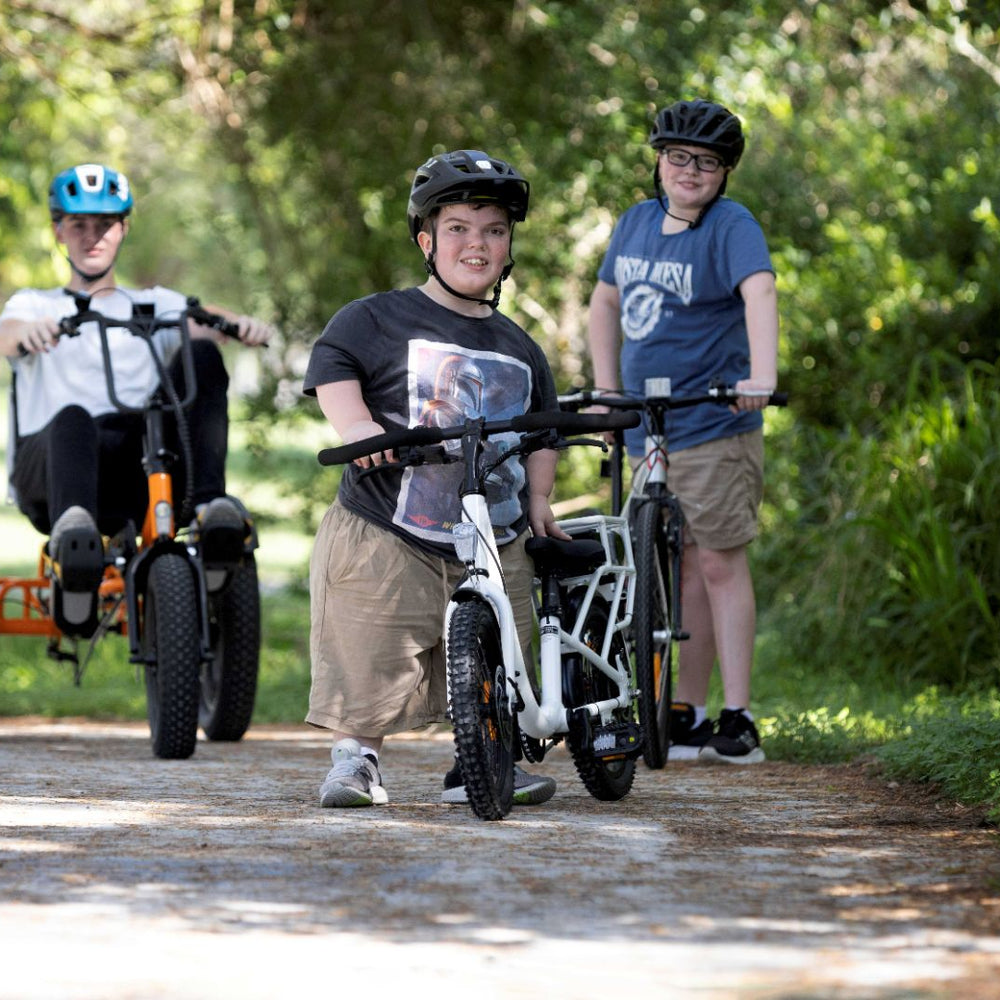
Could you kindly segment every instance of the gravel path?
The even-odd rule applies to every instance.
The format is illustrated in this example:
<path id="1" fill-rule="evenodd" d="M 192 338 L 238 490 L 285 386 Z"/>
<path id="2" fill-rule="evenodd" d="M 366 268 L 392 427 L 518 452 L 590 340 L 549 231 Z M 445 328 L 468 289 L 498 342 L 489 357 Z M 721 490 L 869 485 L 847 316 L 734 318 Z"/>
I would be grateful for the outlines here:
<path id="1" fill-rule="evenodd" d="M 420 997 L 695 998 L 699 1000 L 825 998 L 986 1000 L 1000 995 L 1000 841 L 975 813 L 938 803 L 923 790 L 884 784 L 857 767 L 810 768 L 770 763 L 747 769 L 678 764 L 656 773 L 640 767 L 633 792 L 622 803 L 598 803 L 587 794 L 561 747 L 547 759 L 544 768 L 559 780 L 558 796 L 542 807 L 517 809 L 501 823 L 480 823 L 467 808 L 440 806 L 437 791 L 452 754 L 448 734 L 389 740 L 382 758 L 391 805 L 369 810 L 319 810 L 315 795 L 328 763 L 328 742 L 308 727 L 256 728 L 239 745 L 201 743 L 191 761 L 165 762 L 152 758 L 145 726 L 7 718 L 0 720 L 0 993 L 3 1000 L 211 997 L 217 1000 L 399 992 Z"/>

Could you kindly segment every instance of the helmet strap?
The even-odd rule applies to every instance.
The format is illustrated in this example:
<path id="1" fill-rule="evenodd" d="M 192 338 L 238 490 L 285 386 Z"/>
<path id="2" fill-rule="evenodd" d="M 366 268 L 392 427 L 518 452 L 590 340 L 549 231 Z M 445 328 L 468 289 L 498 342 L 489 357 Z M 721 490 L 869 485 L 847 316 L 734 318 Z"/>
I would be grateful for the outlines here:
<path id="1" fill-rule="evenodd" d="M 114 262 L 106 268 L 96 273 L 88 273 L 81 270 L 67 255 L 67 259 L 71 268 L 80 278 L 86 284 L 91 284 L 101 280 L 111 271 L 114 266 Z"/>
<path id="2" fill-rule="evenodd" d="M 125 227 L 125 233 L 112 261 L 109 266 L 97 273 L 88 273 L 82 270 L 73 262 L 68 253 L 66 255 L 66 259 L 72 269 L 85 284 L 92 284 L 99 281 L 112 271 L 116 264 L 118 256 L 124 243 L 125 235 L 127 235 L 127 227 L 125 224 L 125 217 L 121 215 L 120 219 Z M 64 214 L 59 221 L 65 218 Z"/>
<path id="3" fill-rule="evenodd" d="M 693 221 L 670 212 L 662 190 L 658 168 L 655 173 L 655 192 L 658 203 L 666 215 L 676 220 L 686 222 L 689 229 L 696 229 L 700 226 L 711 207 L 721 198 L 726 186 L 726 177 L 713 198 L 701 208 L 698 215 Z"/>
<path id="4" fill-rule="evenodd" d="M 437 247 L 436 222 L 431 227 L 432 246 L 431 251 L 424 259 L 425 270 L 431 276 L 451 295 L 464 300 L 486 305 L 495 310 L 498 306 L 501 294 L 501 287 L 503 282 L 510 274 L 514 266 L 515 262 L 512 256 L 504 267 L 493 290 L 493 297 L 489 300 L 464 294 L 450 287 L 437 271 L 435 260 Z M 511 249 L 513 238 L 513 228 L 511 234 Z"/>

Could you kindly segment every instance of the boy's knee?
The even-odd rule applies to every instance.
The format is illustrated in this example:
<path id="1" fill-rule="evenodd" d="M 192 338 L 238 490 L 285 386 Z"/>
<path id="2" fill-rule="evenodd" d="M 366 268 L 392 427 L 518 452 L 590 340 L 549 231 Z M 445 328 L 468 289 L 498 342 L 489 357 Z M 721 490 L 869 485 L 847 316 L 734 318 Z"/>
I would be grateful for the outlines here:
<path id="1" fill-rule="evenodd" d="M 77 404 L 71 404 L 61 409 L 53 418 L 50 425 L 53 431 L 60 433 L 75 432 L 88 432 L 95 428 L 94 418 L 84 407 Z"/>
<path id="2" fill-rule="evenodd" d="M 192 341 L 193 359 L 197 378 L 199 395 L 203 396 L 214 392 L 221 397 L 225 396 L 230 382 L 220 347 L 213 341 L 200 339 Z"/>

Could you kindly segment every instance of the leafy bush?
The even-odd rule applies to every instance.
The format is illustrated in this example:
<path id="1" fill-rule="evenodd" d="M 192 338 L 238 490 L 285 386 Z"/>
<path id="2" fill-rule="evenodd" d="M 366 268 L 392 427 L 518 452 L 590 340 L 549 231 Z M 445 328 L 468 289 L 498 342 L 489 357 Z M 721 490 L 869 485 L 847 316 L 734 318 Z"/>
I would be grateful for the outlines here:
<path id="1" fill-rule="evenodd" d="M 777 453 L 779 471 L 768 478 L 796 476 L 798 491 L 794 518 L 774 516 L 757 559 L 763 566 L 762 602 L 770 625 L 784 635 L 781 657 L 855 675 L 874 674 L 951 686 L 994 681 L 1000 657 L 1000 531 L 995 516 L 1000 495 L 1000 392 L 996 365 L 973 364 L 963 372 L 960 391 L 951 391 L 924 360 L 915 363 L 905 404 L 884 419 L 876 435 L 850 431 L 838 436 L 813 427 L 771 442 L 770 455 Z"/>

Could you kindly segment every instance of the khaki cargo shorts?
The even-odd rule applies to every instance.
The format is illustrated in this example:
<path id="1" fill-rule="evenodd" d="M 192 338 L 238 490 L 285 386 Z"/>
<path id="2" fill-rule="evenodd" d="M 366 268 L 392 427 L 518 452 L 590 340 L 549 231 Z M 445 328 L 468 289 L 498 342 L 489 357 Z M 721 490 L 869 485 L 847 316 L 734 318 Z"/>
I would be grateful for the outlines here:
<path id="1" fill-rule="evenodd" d="M 678 497 L 686 522 L 686 537 L 703 548 L 721 551 L 746 545 L 756 537 L 758 528 L 758 511 L 763 495 L 764 444 L 762 429 L 707 443 L 669 454 L 668 486 Z"/>
<path id="2" fill-rule="evenodd" d="M 399 537 L 350 512 L 336 502 L 327 511 L 317 533 L 310 564 L 311 619 L 310 646 L 312 676 L 307 724 L 357 735 L 375 737 L 406 731 L 446 719 L 447 693 L 443 629 L 444 614 L 451 591 L 463 575 L 464 567 L 419 551 Z M 533 566 L 524 549 L 526 534 L 501 549 L 501 558 L 520 636 L 526 638 L 530 649 L 534 618 L 532 598 Z"/>

